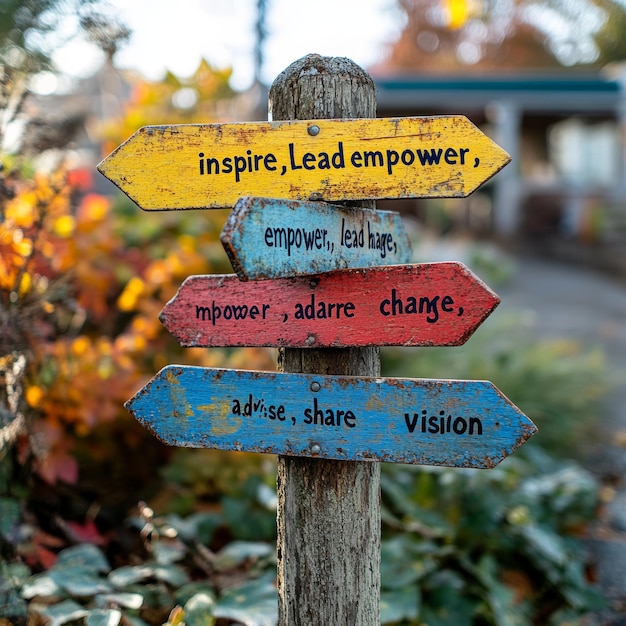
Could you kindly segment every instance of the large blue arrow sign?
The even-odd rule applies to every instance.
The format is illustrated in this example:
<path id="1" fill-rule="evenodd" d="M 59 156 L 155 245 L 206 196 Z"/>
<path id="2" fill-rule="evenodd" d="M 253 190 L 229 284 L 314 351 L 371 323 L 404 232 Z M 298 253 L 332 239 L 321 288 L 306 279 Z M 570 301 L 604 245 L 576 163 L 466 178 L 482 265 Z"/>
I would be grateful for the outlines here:
<path id="1" fill-rule="evenodd" d="M 360 461 L 367 460 L 456 467 L 492 468 L 536 432 L 535 425 L 488 381 L 453 381 L 371 378 L 230 370 L 171 365 L 163 369 L 126 404 L 132 414 L 161 440 L 169 445 Z"/>

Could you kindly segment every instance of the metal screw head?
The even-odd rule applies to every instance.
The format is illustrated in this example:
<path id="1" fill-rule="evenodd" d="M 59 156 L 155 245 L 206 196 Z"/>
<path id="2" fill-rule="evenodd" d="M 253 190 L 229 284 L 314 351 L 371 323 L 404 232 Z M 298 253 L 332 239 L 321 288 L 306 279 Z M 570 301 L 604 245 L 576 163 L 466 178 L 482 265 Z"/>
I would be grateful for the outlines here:
<path id="1" fill-rule="evenodd" d="M 312 136 L 316 136 L 319 134 L 320 130 L 319 126 L 315 125 L 310 125 L 307 130 L 309 135 Z"/>
<path id="2" fill-rule="evenodd" d="M 319 444 L 313 444 L 310 450 L 312 454 L 318 454 L 321 452 L 321 448 Z"/>
<path id="3" fill-rule="evenodd" d="M 318 382 L 315 381 L 310 384 L 310 390 L 314 392 L 316 392 L 320 390 L 321 386 L 319 382 Z"/>

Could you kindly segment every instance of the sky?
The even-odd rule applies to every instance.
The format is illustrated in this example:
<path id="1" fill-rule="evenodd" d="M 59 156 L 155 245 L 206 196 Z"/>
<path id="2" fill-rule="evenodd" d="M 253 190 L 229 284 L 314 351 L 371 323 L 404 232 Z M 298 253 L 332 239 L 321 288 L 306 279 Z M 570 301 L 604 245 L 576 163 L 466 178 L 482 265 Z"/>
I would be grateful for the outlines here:
<path id="1" fill-rule="evenodd" d="M 121 22 L 133 29 L 132 40 L 116 56 L 117 67 L 137 70 L 150 79 L 160 79 L 167 69 L 183 77 L 193 73 L 202 57 L 216 67 L 233 67 L 231 85 L 240 91 L 250 86 L 254 76 L 254 59 L 256 0 L 108 0 Z M 395 0 L 315 0 L 308 2 L 297 0 L 268 0 L 266 28 L 268 32 L 262 78 L 269 85 L 278 74 L 294 61 L 309 53 L 317 53 L 328 56 L 346 56 L 366 69 L 381 58 L 387 44 L 391 43 L 399 32 L 401 21 Z M 54 59 L 63 71 L 80 76 L 94 71 L 102 61 L 102 57 L 85 42 L 75 42 L 56 52 Z"/>

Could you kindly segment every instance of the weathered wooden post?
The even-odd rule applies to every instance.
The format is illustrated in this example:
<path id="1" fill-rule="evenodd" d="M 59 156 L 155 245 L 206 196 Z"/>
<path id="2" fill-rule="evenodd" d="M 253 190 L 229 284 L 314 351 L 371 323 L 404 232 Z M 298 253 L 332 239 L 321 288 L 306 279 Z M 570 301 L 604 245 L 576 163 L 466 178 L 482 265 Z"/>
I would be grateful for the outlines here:
<path id="1" fill-rule="evenodd" d="M 331 624 L 335 626 L 372 626 L 380 624 L 380 464 L 280 456 L 278 463 L 277 489 L 278 493 L 278 566 L 279 626 Z M 310 55 L 293 63 L 276 78 L 270 90 L 269 99 L 270 114 L 273 120 L 376 117 L 376 90 L 372 79 L 365 71 L 348 59 Z M 380 372 L 379 348 L 375 347 L 333 349 L 281 349 L 278 362 L 284 372 L 378 376 Z M 374 202 L 363 202 L 358 205 L 373 208 Z"/>

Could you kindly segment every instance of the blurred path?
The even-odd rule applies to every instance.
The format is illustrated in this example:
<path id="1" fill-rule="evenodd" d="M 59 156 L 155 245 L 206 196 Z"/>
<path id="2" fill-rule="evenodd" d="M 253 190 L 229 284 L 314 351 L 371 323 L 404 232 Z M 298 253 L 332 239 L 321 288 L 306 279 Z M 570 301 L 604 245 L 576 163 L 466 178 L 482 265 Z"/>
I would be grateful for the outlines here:
<path id="1" fill-rule="evenodd" d="M 515 258 L 515 271 L 511 280 L 496 290 L 503 299 L 499 309 L 526 310 L 534 315 L 538 338 L 557 339 L 575 339 L 587 347 L 601 347 L 606 355 L 607 365 L 610 371 L 626 373 L 626 280 L 612 277 L 593 270 L 563 262 L 527 257 Z M 604 504 L 601 518 L 593 529 L 588 542 L 592 562 L 596 565 L 598 582 L 612 602 L 612 609 L 591 619 L 588 626 L 626 626 L 626 384 L 615 386 L 607 396 L 601 444 L 591 451 L 584 463 L 603 485 Z"/>
<path id="2" fill-rule="evenodd" d="M 515 259 L 516 270 L 511 281 L 498 290 L 502 298 L 501 308 L 528 309 L 537 316 L 537 331 L 547 338 L 561 337 L 577 339 L 588 346 L 602 346 L 615 367 L 626 367 L 626 279 L 613 278 L 597 271 L 556 261 L 525 257 Z M 622 412 L 622 424 L 626 427 L 626 413 Z"/>

